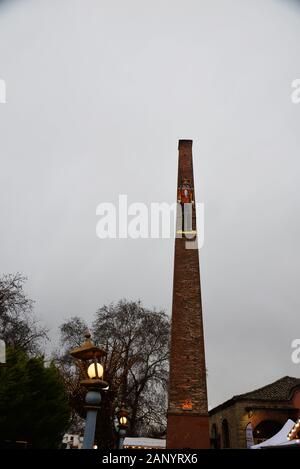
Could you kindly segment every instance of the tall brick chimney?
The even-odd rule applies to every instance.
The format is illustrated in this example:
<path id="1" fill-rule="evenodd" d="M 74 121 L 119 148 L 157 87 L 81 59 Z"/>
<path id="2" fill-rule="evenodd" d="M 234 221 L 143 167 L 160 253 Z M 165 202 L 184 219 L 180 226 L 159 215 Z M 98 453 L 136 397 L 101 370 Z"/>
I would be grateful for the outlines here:
<path id="1" fill-rule="evenodd" d="M 192 153 L 192 140 L 179 140 L 178 182 L 177 187 L 177 199 L 184 211 L 189 210 L 192 215 L 192 223 L 188 231 L 181 223 L 177 221 L 177 232 L 175 244 L 172 316 L 169 389 L 169 399 L 167 423 L 167 448 L 181 449 L 186 448 L 209 448 L 209 428 L 207 398 L 206 373 L 200 280 L 198 247 L 197 246 L 195 198 Z M 192 240 L 188 237 L 191 233 L 196 237 Z"/>

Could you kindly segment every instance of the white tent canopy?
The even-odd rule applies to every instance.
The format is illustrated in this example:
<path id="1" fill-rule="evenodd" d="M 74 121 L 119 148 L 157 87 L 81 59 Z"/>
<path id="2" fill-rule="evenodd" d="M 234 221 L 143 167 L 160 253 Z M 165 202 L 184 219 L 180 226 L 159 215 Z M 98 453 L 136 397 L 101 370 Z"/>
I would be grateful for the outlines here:
<path id="1" fill-rule="evenodd" d="M 285 445 L 290 444 L 294 444 L 291 442 L 298 442 L 298 440 L 293 440 L 289 441 L 288 439 L 288 435 L 292 428 L 294 427 L 295 423 L 293 420 L 289 419 L 286 422 L 279 432 L 272 437 L 265 441 L 261 443 L 251 446 L 251 449 L 259 449 L 264 447 L 277 446 Z"/>

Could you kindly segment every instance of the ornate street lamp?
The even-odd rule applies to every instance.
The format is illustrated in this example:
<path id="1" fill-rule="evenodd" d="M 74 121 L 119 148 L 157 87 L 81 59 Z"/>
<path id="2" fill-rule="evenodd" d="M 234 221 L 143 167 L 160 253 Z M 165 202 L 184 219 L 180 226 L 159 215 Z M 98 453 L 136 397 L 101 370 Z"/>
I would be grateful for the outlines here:
<path id="1" fill-rule="evenodd" d="M 122 406 L 120 410 L 117 412 L 118 424 L 118 431 L 119 435 L 118 444 L 118 449 L 122 449 L 123 447 L 126 434 L 126 431 L 128 427 L 128 416 L 129 412 Z"/>
<path id="2" fill-rule="evenodd" d="M 91 335 L 88 331 L 85 335 L 86 339 L 82 346 L 71 351 L 70 355 L 77 360 L 80 360 L 83 365 L 81 369 L 84 375 L 80 383 L 87 388 L 87 393 L 85 398 L 87 413 L 83 444 L 83 449 L 93 449 L 94 441 L 97 413 L 101 399 L 101 395 L 100 391 L 108 388 L 108 383 L 103 380 L 104 369 L 102 364 L 98 361 L 107 353 L 104 350 L 94 345 L 91 340 Z"/>

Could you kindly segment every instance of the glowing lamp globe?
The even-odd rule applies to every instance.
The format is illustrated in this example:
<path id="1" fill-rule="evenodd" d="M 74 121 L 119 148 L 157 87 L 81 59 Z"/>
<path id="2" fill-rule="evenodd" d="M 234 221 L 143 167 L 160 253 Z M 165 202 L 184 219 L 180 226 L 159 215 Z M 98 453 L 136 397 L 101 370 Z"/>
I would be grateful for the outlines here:
<path id="1" fill-rule="evenodd" d="M 100 379 L 103 377 L 103 373 L 104 371 L 103 366 L 99 363 L 93 363 L 91 364 L 90 364 L 87 370 L 88 375 L 90 379 L 96 379 L 94 378 Z"/>
<path id="2" fill-rule="evenodd" d="M 121 416 L 120 419 L 120 424 L 122 425 L 126 425 L 127 423 L 127 418 L 125 416 Z"/>

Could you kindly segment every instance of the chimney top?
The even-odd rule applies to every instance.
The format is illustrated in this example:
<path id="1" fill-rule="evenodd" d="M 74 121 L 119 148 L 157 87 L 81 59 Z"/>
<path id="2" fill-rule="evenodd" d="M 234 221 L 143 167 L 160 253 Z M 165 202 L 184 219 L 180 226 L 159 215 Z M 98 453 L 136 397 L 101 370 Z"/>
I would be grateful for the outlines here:
<path id="1" fill-rule="evenodd" d="M 178 148 L 185 146 L 186 147 L 192 147 L 193 141 L 194 140 L 186 139 L 180 139 L 178 144 Z"/>

